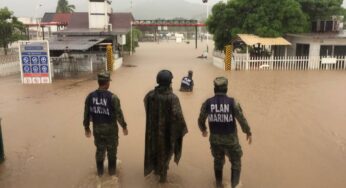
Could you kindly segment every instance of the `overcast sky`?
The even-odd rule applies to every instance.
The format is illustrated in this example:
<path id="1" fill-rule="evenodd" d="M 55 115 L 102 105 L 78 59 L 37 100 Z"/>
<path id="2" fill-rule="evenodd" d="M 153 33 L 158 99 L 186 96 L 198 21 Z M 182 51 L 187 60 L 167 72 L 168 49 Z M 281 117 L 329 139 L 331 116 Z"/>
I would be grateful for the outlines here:
<path id="1" fill-rule="evenodd" d="M 15 15 L 15 16 L 20 17 L 31 17 L 42 16 L 44 12 L 54 12 L 56 7 L 57 3 L 58 0 L 0 0 L 0 7 L 7 7 L 16 14 Z M 131 0 L 113 0 L 112 6 L 115 12 L 116 11 L 129 11 L 130 9 L 130 2 Z M 83 12 L 87 11 L 87 4 L 88 0 L 68 0 L 70 4 L 72 4 L 76 6 L 76 12 Z M 151 1 L 149 0 L 132 0 L 134 4 L 136 4 L 145 1 Z M 197 3 L 202 3 L 202 0 L 185 0 L 187 1 Z M 210 3 L 214 3 L 220 1 L 218 0 L 209 0 Z M 37 9 L 38 4 L 42 4 L 43 6 L 41 8 Z M 160 0 L 164 3 L 165 0 Z"/>
<path id="2" fill-rule="evenodd" d="M 15 13 L 15 16 L 20 17 L 33 17 L 42 16 L 44 12 L 54 12 L 56 7 L 57 1 L 59 0 L 0 0 L 0 6 L 1 8 L 6 6 L 7 7 Z M 112 6 L 113 6 L 114 11 L 129 11 L 130 7 L 130 1 L 132 0 L 113 0 Z M 76 5 L 76 11 L 79 12 L 83 11 L 87 11 L 87 4 L 88 0 L 69 0 L 69 3 L 72 4 Z M 139 3 L 145 1 L 151 1 L 149 0 L 133 0 L 133 4 Z M 185 0 L 187 1 L 197 3 L 202 3 L 202 0 Z M 221 0 L 210 0 L 208 1 L 212 4 L 219 1 Z M 37 7 L 39 3 L 43 4 L 42 8 L 37 9 Z M 344 1 L 344 7 L 346 7 L 346 1 Z M 164 3 L 165 0 L 160 0 Z"/>

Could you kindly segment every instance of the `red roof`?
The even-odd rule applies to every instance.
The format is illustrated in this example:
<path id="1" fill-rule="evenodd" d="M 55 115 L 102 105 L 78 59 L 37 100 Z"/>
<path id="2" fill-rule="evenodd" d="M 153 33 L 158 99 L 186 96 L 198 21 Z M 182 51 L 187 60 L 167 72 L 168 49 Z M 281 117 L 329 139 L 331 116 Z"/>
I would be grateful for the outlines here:
<path id="1" fill-rule="evenodd" d="M 71 14 L 69 13 L 57 13 L 53 16 L 53 20 L 52 18 L 51 22 L 57 22 L 68 23 L 70 22 Z"/>

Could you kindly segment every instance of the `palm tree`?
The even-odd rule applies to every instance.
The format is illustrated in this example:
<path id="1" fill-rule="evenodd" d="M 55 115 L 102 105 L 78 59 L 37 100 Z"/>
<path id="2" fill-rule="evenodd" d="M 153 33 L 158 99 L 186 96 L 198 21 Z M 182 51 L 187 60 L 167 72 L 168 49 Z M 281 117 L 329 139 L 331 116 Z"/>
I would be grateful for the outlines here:
<path id="1" fill-rule="evenodd" d="M 70 5 L 68 1 L 69 0 L 58 0 L 56 11 L 56 13 L 70 13 L 74 12 L 75 6 L 76 5 Z"/>

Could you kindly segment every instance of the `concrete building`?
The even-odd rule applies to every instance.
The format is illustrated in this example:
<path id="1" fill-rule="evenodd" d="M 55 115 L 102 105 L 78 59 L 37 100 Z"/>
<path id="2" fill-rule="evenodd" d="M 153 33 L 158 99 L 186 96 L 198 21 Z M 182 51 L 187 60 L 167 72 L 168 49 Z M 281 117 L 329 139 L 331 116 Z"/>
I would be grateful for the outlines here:
<path id="1" fill-rule="evenodd" d="M 344 16 L 333 16 L 326 20 L 316 20 L 311 23 L 311 33 L 295 34 L 287 34 L 286 37 L 293 45 L 288 49 L 289 56 L 307 56 L 311 57 L 324 56 L 346 56 L 346 30 L 343 30 L 344 24 Z"/>
<path id="2" fill-rule="evenodd" d="M 117 67 L 121 65 L 122 61 L 122 47 L 126 42 L 126 34 L 131 30 L 131 22 L 135 20 L 131 13 L 112 13 L 111 1 L 107 0 L 89 0 L 89 12 L 80 12 L 64 14 L 54 13 L 46 13 L 42 19 L 42 23 L 60 24 L 56 28 L 56 32 L 49 32 L 50 38 L 49 36 L 50 53 L 53 60 L 55 74 L 61 74 L 65 77 L 71 75 L 75 75 L 84 72 L 89 72 L 98 71 L 105 68 L 106 58 L 106 46 L 111 45 L 113 48 L 113 52 L 116 64 L 114 65 Z"/>
<path id="3" fill-rule="evenodd" d="M 334 33 L 315 33 L 293 34 L 287 34 L 286 39 L 293 44 L 288 48 L 288 55 L 291 56 L 346 56 L 346 30 L 340 32 Z"/>

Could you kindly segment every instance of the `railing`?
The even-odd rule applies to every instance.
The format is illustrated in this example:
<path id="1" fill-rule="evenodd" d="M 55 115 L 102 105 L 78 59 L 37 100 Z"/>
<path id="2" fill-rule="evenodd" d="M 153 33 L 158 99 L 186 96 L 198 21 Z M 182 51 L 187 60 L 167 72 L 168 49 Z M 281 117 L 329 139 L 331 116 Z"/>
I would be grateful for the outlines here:
<path id="1" fill-rule="evenodd" d="M 330 57 L 322 57 L 318 56 L 314 57 L 300 57 L 296 56 L 290 57 L 248 57 L 250 58 L 244 57 L 238 57 L 236 56 L 232 58 L 233 70 L 346 70 L 346 56 Z M 332 59 L 332 61 L 326 62 L 322 59 Z"/>
<path id="2" fill-rule="evenodd" d="M 1 63 L 0 66 L 0 76 L 6 76 L 19 73 L 20 71 L 20 63 L 18 62 L 12 62 L 10 63 Z"/>

